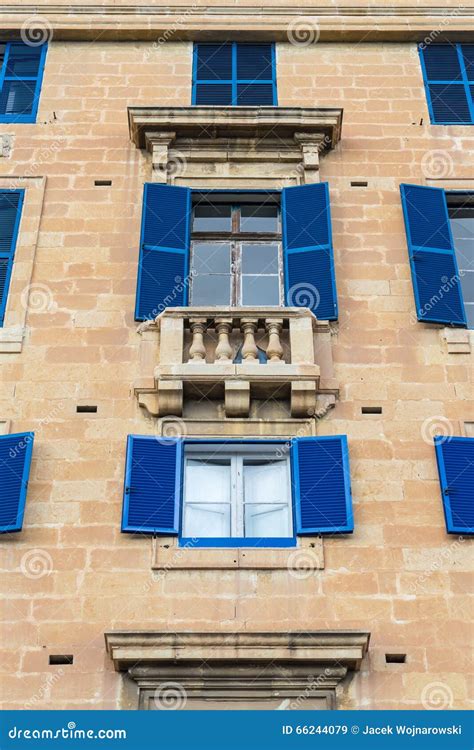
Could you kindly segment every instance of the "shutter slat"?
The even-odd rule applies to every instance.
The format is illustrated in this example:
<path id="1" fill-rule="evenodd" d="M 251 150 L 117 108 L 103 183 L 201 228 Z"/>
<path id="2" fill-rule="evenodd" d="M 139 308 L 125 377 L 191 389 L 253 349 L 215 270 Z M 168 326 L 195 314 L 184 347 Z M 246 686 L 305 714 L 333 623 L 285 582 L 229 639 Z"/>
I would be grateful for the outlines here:
<path id="1" fill-rule="evenodd" d="M 143 203 L 142 226 L 136 300 L 136 321 L 155 317 L 167 307 L 184 306 L 187 301 L 187 297 L 190 233 L 191 191 L 187 188 L 150 183 L 145 185 Z"/>
<path id="2" fill-rule="evenodd" d="M 297 521 L 297 534 L 349 533 L 353 532 L 353 520 L 350 481 L 348 448 L 346 436 L 300 438 L 295 440 L 292 446 L 293 482 Z"/>
<path id="3" fill-rule="evenodd" d="M 27 432 L 0 436 L 0 533 L 8 533 L 21 531 L 22 527 L 34 438 L 34 432 Z"/>
<path id="4" fill-rule="evenodd" d="M 171 439 L 160 442 L 156 437 L 142 436 L 128 436 L 124 491 L 122 526 L 122 532 L 174 534 L 178 534 L 178 512 L 180 499 L 182 442 L 178 439 Z"/>
<path id="5" fill-rule="evenodd" d="M 285 267 L 285 282 L 286 302 L 287 306 L 309 307 L 319 320 L 336 320 L 338 315 L 336 286 L 332 242 L 328 183 L 318 183 L 283 189 L 282 203 L 283 240 Z"/>
<path id="6" fill-rule="evenodd" d="M 445 193 L 443 189 L 416 185 L 401 184 L 400 188 L 412 277 L 418 320 L 429 322 L 447 323 L 452 325 L 467 326 L 459 274 L 450 226 Z"/>
<path id="7" fill-rule="evenodd" d="M 445 519 L 448 533 L 470 535 L 474 534 L 474 438 L 438 436 L 434 439 Z"/>

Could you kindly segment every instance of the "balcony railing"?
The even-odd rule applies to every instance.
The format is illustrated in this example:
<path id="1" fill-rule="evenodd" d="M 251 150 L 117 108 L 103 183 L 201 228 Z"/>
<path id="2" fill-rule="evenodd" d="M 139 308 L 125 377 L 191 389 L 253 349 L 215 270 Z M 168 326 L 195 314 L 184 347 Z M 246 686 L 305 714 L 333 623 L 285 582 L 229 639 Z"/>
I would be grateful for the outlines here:
<path id="1" fill-rule="evenodd" d="M 160 416 L 173 414 L 182 415 L 185 398 L 204 398 L 223 401 L 226 417 L 240 417 L 249 416 L 252 399 L 275 399 L 289 402 L 289 410 L 292 417 L 307 417 L 315 412 L 321 369 L 316 357 L 316 348 L 327 366 L 328 346 L 330 354 L 330 334 L 327 322 L 318 322 L 310 310 L 303 308 L 218 308 L 189 307 L 185 308 L 168 308 L 154 320 L 141 325 L 142 343 L 142 368 L 154 375 L 142 379 L 134 386 L 140 402 L 150 413 Z M 326 383 L 334 393 L 334 381 Z"/>

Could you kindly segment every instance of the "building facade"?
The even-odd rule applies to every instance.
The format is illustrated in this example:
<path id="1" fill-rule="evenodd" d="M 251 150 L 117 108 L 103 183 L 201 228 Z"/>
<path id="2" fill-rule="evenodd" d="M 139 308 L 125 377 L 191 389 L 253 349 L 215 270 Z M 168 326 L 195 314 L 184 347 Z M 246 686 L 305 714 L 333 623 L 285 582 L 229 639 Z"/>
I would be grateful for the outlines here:
<path id="1" fill-rule="evenodd" d="M 2 294 L 0 436 L 3 708 L 106 709 L 286 708 L 468 708 L 473 700 L 469 690 L 474 482 L 473 336 L 474 318 L 474 21 L 468 7 L 416 5 L 290 8 L 279 3 L 231 6 L 104 3 L 100 8 L 61 3 L 6 8 L 0 50 L 0 278 Z"/>

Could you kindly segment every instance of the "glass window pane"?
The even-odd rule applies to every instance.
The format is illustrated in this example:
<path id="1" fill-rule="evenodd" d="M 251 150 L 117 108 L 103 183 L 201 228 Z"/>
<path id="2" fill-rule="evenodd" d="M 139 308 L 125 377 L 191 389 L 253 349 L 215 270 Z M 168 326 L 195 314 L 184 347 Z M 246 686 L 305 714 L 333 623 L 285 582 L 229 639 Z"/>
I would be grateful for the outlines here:
<path id="1" fill-rule="evenodd" d="M 230 505 L 218 504 L 195 505 L 185 504 L 183 528 L 183 536 L 196 538 L 203 537 L 230 537 Z"/>
<path id="2" fill-rule="evenodd" d="M 278 206 L 274 205 L 241 205 L 241 212 L 240 230 L 243 232 L 279 232 L 278 215 Z"/>
<path id="3" fill-rule="evenodd" d="M 463 295 L 464 303 L 474 303 L 474 270 L 464 270 L 460 268 L 461 282 L 461 287 Z"/>
<path id="4" fill-rule="evenodd" d="M 451 218 L 451 225 L 454 239 L 474 239 L 474 218 L 466 217 L 462 218 Z"/>
<path id="5" fill-rule="evenodd" d="M 231 269 L 231 249 L 229 243 L 199 243 L 197 242 L 193 244 L 192 261 L 193 270 L 197 273 L 218 273 L 229 274 Z"/>
<path id="6" fill-rule="evenodd" d="M 0 111 L 5 114 L 9 114 L 26 115 L 30 113 L 32 109 L 34 100 L 35 81 L 5 81 L 0 96 Z"/>
<path id="7" fill-rule="evenodd" d="M 469 304 L 465 304 L 465 307 L 467 323 L 468 328 L 473 329 L 474 329 L 474 303 L 467 303 Z"/>
<path id="8" fill-rule="evenodd" d="M 259 537 L 263 538 L 272 537 L 291 537 L 292 533 L 289 520 L 289 512 L 287 506 L 268 505 L 267 504 L 255 505 L 245 505 L 245 537 Z"/>
<path id="9" fill-rule="evenodd" d="M 280 303 L 280 288 L 278 276 L 242 276 L 242 304 L 249 306 L 278 306 Z"/>
<path id="10" fill-rule="evenodd" d="M 207 232 L 232 231 L 232 226 L 231 205 L 225 205 L 203 204 L 195 206 L 193 214 L 193 231 Z"/>
<path id="11" fill-rule="evenodd" d="M 289 503 L 289 496 L 288 467 L 286 461 L 271 461 L 255 463 L 245 459 L 244 462 L 244 498 L 246 503 Z"/>
<path id="12" fill-rule="evenodd" d="M 231 304 L 231 277 L 226 275 L 197 275 L 192 278 L 191 299 L 192 306 L 202 306 L 209 305 L 214 306 L 223 305 L 227 306 Z"/>
<path id="13" fill-rule="evenodd" d="M 278 274 L 278 245 L 274 244 L 242 244 L 242 274 Z"/>
<path id="14" fill-rule="evenodd" d="M 211 461 L 192 459 L 186 459 L 185 487 L 185 502 L 208 503 L 221 503 L 230 501 L 230 460 L 218 464 Z"/>

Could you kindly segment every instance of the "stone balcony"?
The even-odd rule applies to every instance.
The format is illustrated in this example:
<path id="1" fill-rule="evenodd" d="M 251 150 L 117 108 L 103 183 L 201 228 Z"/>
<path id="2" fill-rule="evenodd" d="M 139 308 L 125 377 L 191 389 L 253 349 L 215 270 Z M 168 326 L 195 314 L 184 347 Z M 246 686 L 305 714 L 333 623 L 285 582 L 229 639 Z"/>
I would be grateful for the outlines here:
<path id="1" fill-rule="evenodd" d="M 327 321 L 318 321 L 310 310 L 303 308 L 239 308 L 231 307 L 217 308 L 188 307 L 167 309 L 154 320 L 141 324 L 141 377 L 135 382 L 135 391 L 139 404 L 152 416 L 184 415 L 187 400 L 222 401 L 226 417 L 246 417 L 250 415 L 252 401 L 271 399 L 283 404 L 292 417 L 307 418 L 334 403 L 338 390 L 332 375 L 331 334 Z"/>

